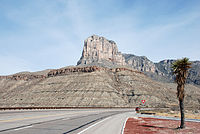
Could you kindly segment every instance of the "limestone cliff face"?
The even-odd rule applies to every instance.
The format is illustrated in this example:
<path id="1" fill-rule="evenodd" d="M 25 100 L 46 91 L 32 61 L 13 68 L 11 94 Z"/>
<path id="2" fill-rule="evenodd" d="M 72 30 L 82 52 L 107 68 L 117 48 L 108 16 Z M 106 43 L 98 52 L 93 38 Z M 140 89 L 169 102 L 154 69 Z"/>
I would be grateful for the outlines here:
<path id="1" fill-rule="evenodd" d="M 126 64 L 134 69 L 138 70 L 139 71 L 145 72 L 158 73 L 158 70 L 154 63 L 147 58 L 148 57 L 142 56 L 137 56 L 130 54 L 123 54 L 123 55 L 125 58 Z"/>
<path id="2" fill-rule="evenodd" d="M 175 108 L 178 109 L 178 101 L 176 97 L 176 89 L 177 85 L 172 83 L 167 83 L 165 82 L 173 82 L 173 76 L 171 72 L 171 65 L 175 60 L 165 60 L 158 63 L 154 63 L 144 56 L 137 56 L 130 54 L 121 54 L 118 50 L 116 43 L 99 36 L 93 35 L 85 40 L 82 56 L 78 63 L 79 66 L 73 67 L 66 67 L 58 69 L 40 71 L 38 72 L 23 72 L 7 76 L 0 76 L 0 108 L 3 107 L 134 107 L 142 105 L 141 100 L 144 99 L 146 100 L 145 106 L 150 107 L 170 107 L 177 103 Z M 185 92 L 187 93 L 185 105 L 190 108 L 200 110 L 200 88 L 187 83 Z M 188 82 L 193 84 L 200 85 L 200 61 L 192 61 L 192 67 L 189 71 Z M 106 67 L 99 66 L 99 63 L 104 66 L 110 66 Z M 159 81 L 164 81 L 165 83 L 163 83 Z"/>
<path id="3" fill-rule="evenodd" d="M 144 56 L 138 56 L 131 54 L 123 54 L 119 52 L 117 46 L 115 42 L 102 37 L 95 35 L 89 37 L 85 40 L 82 55 L 80 59 L 77 64 L 79 66 L 99 66 L 104 67 L 115 68 L 119 66 L 126 66 L 135 70 L 143 72 L 145 74 L 155 80 L 160 81 L 169 82 L 173 82 L 174 80 L 174 75 L 172 74 L 171 67 L 172 63 L 176 60 L 164 60 L 157 63 L 154 63 L 146 57 Z M 192 67 L 189 71 L 188 79 L 187 82 L 195 84 L 200 85 L 200 61 L 194 61 L 192 65 Z"/>
<path id="4" fill-rule="evenodd" d="M 129 54 L 121 54 L 121 52 L 119 52 L 116 43 L 113 41 L 105 39 L 107 38 L 96 36 L 98 35 L 93 35 L 85 40 L 83 49 L 82 56 L 78 62 L 77 65 L 100 65 L 98 64 L 108 67 L 115 67 L 115 65 L 129 66 L 130 67 L 136 70 L 144 72 L 149 72 L 153 73 L 158 72 L 158 70 L 153 62 L 148 59 L 144 56 L 137 56 Z"/>
<path id="5" fill-rule="evenodd" d="M 125 59 L 119 51 L 118 53 L 118 49 L 116 43 L 113 41 L 105 39 L 107 38 L 96 36 L 98 35 L 94 35 L 92 36 L 87 38 L 84 42 L 84 46 L 82 54 L 82 56 L 78 62 L 77 65 L 84 65 L 94 63 L 103 63 L 107 62 L 118 65 L 126 65 L 125 60 Z"/>
<path id="6" fill-rule="evenodd" d="M 187 81 L 189 83 L 200 85 L 200 61 L 191 61 L 192 63 L 192 68 L 190 69 L 189 70 Z M 172 64 L 175 60 L 165 60 L 161 61 L 159 63 L 155 63 L 156 66 L 160 71 L 165 76 L 172 82 L 174 81 L 174 76 L 173 76 L 171 68 Z"/>
<path id="7" fill-rule="evenodd" d="M 194 83 L 195 84 L 200 85 L 200 61 L 193 61 L 192 63 L 192 67 L 189 71 L 188 78 L 189 76 L 188 82 L 190 83 Z"/>

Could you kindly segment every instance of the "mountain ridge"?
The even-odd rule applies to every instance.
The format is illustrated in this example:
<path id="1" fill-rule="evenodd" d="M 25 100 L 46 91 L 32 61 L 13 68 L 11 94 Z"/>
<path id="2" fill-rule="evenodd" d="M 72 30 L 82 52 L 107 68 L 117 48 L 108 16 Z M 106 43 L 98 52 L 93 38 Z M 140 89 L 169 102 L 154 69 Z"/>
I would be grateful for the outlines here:
<path id="1" fill-rule="evenodd" d="M 132 54 L 120 53 L 122 52 L 118 51 L 117 45 L 114 41 L 106 39 L 106 38 L 95 35 L 92 35 L 85 40 L 81 58 L 80 59 L 77 63 L 78 68 L 79 67 L 96 66 L 110 68 L 115 68 L 119 67 L 124 68 L 129 68 L 137 70 L 142 72 L 146 75 L 154 80 L 164 82 L 174 82 L 174 77 L 171 70 L 171 64 L 176 60 L 174 59 L 168 59 L 162 60 L 158 62 L 154 62 L 150 60 L 145 56 L 139 56 Z M 187 83 L 198 85 L 200 85 L 200 61 L 191 61 L 192 63 L 192 67 L 189 71 L 188 77 L 187 79 Z M 33 72 L 22 72 L 14 74 L 8 76 L 16 76 L 17 74 L 22 75 L 23 73 L 23 77 L 27 74 L 36 74 L 41 75 L 45 74 L 54 69 L 47 69 L 43 71 Z M 43 76 L 35 76 L 38 77 L 45 77 Z M 4 77 L 5 76 L 0 76 L 0 77 Z M 62 67 L 65 68 L 67 67 Z"/>
<path id="2" fill-rule="evenodd" d="M 178 110 L 178 101 L 176 97 L 176 83 L 166 83 L 166 80 L 169 80 L 167 76 L 169 65 L 172 61 L 162 61 L 161 64 L 156 65 L 146 57 L 132 55 L 130 54 L 124 54 L 118 51 L 117 45 L 112 41 L 107 40 L 102 37 L 96 37 L 94 38 L 89 38 L 90 46 L 87 47 L 87 39 L 84 45 L 84 51 L 77 66 L 64 67 L 59 69 L 52 69 L 36 72 L 23 72 L 5 76 L 0 76 L 0 108 L 7 107 L 83 107 L 137 107 L 135 106 L 147 107 L 170 108 Z M 198 113 L 200 109 L 199 105 L 200 101 L 199 97 L 200 93 L 200 88 L 190 84 L 186 84 L 186 96 L 185 109 Z M 198 82 L 198 72 L 195 68 L 199 68 L 199 62 L 195 62 L 192 72 L 194 73 L 191 81 L 195 81 Z M 141 100 L 146 100 L 144 105 Z M 161 77 L 165 83 L 161 82 Z M 91 39 L 95 39 L 96 41 L 91 41 Z M 156 81 L 152 79 L 160 79 Z M 92 46 L 94 42 L 96 45 Z M 104 40 L 104 43 L 100 42 Z M 159 68 L 164 68 L 163 70 Z"/>
<path id="3" fill-rule="evenodd" d="M 119 52 L 117 46 L 117 44 L 113 41 L 107 39 L 103 37 L 101 37 L 97 35 L 93 35 L 89 37 L 84 41 L 84 47 L 81 58 L 80 59 L 77 64 L 77 66 L 81 66 L 94 65 L 107 67 L 126 66 L 145 73 L 148 76 L 155 80 L 159 81 L 168 82 L 172 82 L 174 81 L 174 77 L 171 70 L 171 64 L 176 60 L 174 59 L 166 59 L 159 62 L 155 63 L 147 58 L 146 56 L 137 56 L 133 54 L 128 54 Z M 192 69 L 189 70 L 189 73 L 187 82 L 193 84 L 200 85 L 200 61 L 190 61 L 194 64 L 192 64 Z M 106 46 L 107 50 L 101 49 Z M 102 54 L 105 54 L 109 56 L 102 56 Z"/>

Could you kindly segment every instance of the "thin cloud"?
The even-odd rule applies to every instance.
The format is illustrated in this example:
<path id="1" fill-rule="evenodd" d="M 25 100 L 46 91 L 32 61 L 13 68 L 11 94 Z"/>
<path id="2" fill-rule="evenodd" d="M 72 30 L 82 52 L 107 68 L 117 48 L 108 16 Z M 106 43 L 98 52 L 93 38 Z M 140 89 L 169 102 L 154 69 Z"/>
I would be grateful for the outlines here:
<path id="1" fill-rule="evenodd" d="M 45 0 L 41 1 L 22 1 L 16 4 L 12 2 L 0 2 L 1 9 L 0 18 L 3 18 L 0 24 L 0 45 L 2 49 L 0 51 L 0 60 L 5 62 L 5 66 L 0 68 L 0 74 L 12 72 L 12 73 L 25 70 L 30 71 L 37 71 L 52 68 L 57 68 L 76 64 L 81 55 L 84 39 L 93 34 L 103 36 L 116 42 L 121 52 L 130 53 L 137 55 L 144 55 L 156 62 L 163 59 L 179 58 L 183 56 L 187 56 L 193 60 L 199 60 L 199 44 L 200 40 L 198 36 L 200 32 L 199 15 L 200 10 L 198 2 L 191 1 L 180 6 L 180 2 L 156 2 L 152 0 L 147 2 L 133 1 L 129 3 L 122 1 L 109 0 L 105 2 L 98 0 L 95 2 L 88 0 L 81 1 L 67 0 L 62 0 L 52 1 Z M 3 55 L 8 55 L 8 58 L 7 58 Z M 6 67 L 8 66 L 12 66 L 12 68 Z M 176 51 L 178 50 L 182 53 Z"/>

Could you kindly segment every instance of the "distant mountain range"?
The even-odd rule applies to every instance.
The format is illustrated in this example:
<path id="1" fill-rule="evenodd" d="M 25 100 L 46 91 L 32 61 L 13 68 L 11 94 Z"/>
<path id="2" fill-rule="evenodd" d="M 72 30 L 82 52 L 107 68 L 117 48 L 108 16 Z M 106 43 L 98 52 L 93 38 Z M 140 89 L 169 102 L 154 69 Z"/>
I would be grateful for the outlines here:
<path id="1" fill-rule="evenodd" d="M 83 66 L 94 65 L 113 68 L 114 67 L 125 66 L 143 72 L 150 77 L 155 80 L 165 82 L 172 82 L 174 81 L 174 77 L 171 70 L 171 64 L 176 60 L 164 60 L 157 63 L 150 61 L 147 57 L 143 56 L 138 56 L 131 54 L 124 54 L 118 51 L 118 50 L 117 46 L 115 42 L 102 37 L 95 35 L 93 35 L 89 37 L 84 41 L 84 46 L 82 54 L 82 56 L 78 62 L 77 65 L 79 66 Z M 192 67 L 189 71 L 187 82 L 193 84 L 200 85 L 200 61 L 191 61 L 192 63 Z"/>

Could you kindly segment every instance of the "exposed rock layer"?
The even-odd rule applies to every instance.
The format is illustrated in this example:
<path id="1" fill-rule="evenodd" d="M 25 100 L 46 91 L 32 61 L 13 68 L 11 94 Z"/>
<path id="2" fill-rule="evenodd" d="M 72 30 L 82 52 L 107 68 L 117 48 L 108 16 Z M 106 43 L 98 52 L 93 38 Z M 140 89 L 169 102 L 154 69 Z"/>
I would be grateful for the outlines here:
<path id="1" fill-rule="evenodd" d="M 171 67 L 172 63 L 176 60 L 164 60 L 162 61 L 158 62 L 160 63 L 155 63 L 155 64 L 158 69 L 162 74 L 162 75 L 168 79 L 168 81 L 173 82 L 174 78 L 173 74 L 172 73 Z M 196 85 L 200 85 L 200 61 L 191 61 L 192 63 L 192 68 L 190 69 L 189 70 L 187 81 L 187 83 L 196 84 Z M 165 81 L 167 81 L 166 79 Z"/>
<path id="2" fill-rule="evenodd" d="M 125 60 L 125 59 L 121 53 L 119 52 L 116 44 L 114 41 L 108 40 L 105 38 L 94 35 L 88 38 L 84 41 L 84 46 L 81 59 L 78 61 L 77 65 L 82 65 L 86 64 L 95 63 L 93 62 L 101 63 L 105 61 L 111 62 L 112 63 L 116 65 L 126 65 Z"/>
<path id="3" fill-rule="evenodd" d="M 135 70 L 134 70 L 126 68 L 107 68 L 95 66 L 89 66 L 85 67 L 70 67 L 58 69 L 49 70 L 49 72 L 45 75 L 36 75 L 33 73 L 29 73 L 23 74 L 25 73 L 20 73 L 8 76 L 0 76 L 0 80 L 2 79 L 11 80 L 15 80 L 17 81 L 22 80 L 26 81 L 38 79 L 43 79 L 56 76 L 68 75 L 72 73 L 86 73 L 98 71 L 100 72 L 101 71 L 109 71 L 114 73 L 122 71 L 127 71 L 134 72 L 142 74 L 143 73 Z"/>
<path id="4" fill-rule="evenodd" d="M 173 60 L 166 60 L 155 64 L 147 58 L 128 54 L 121 54 L 118 50 L 116 44 L 112 41 L 96 36 L 92 36 L 85 41 L 83 53 L 77 67 L 67 67 L 59 69 L 41 71 L 41 72 L 30 73 L 28 72 L 15 74 L 8 76 L 0 76 L 0 107 L 42 107 L 46 106 L 53 107 L 110 107 L 129 107 L 143 105 L 141 100 L 146 99 L 144 106 L 155 107 L 174 107 L 178 108 L 178 103 L 176 97 L 176 84 L 159 82 L 153 80 L 146 76 L 147 75 L 155 79 L 159 80 L 163 79 L 164 81 L 173 79 L 170 71 L 170 67 Z M 188 107 L 198 109 L 200 110 L 200 88 L 190 85 L 186 85 L 186 100 L 185 98 L 186 111 Z M 200 62 L 198 61 L 193 62 L 193 67 L 190 71 L 188 82 L 200 84 Z M 97 66 L 90 66 L 92 65 L 99 65 Z M 108 65 L 108 68 L 104 67 Z"/>
<path id="5" fill-rule="evenodd" d="M 143 56 L 137 56 L 129 54 L 123 54 L 124 58 L 125 56 L 126 65 L 132 67 L 134 69 L 139 70 L 137 71 L 147 72 L 158 73 L 158 70 L 153 62 L 148 59 L 147 57 Z"/>
<path id="6" fill-rule="evenodd" d="M 154 63 L 144 56 L 137 56 L 130 54 L 122 54 L 118 51 L 116 43 L 113 41 L 107 40 L 106 38 L 97 36 L 98 35 L 93 35 L 85 40 L 84 44 L 84 48 L 82 53 L 82 57 L 80 59 L 77 64 L 79 66 L 84 66 L 93 65 L 105 67 L 109 67 L 111 68 L 121 66 L 126 66 L 145 73 L 148 76 L 155 80 L 160 81 L 168 82 L 172 82 L 174 81 L 174 77 L 171 71 L 171 64 L 176 60 L 165 60 L 161 61 L 158 63 Z M 189 70 L 189 77 L 187 81 L 189 83 L 200 85 L 200 61 L 194 61 L 192 65 L 192 69 Z"/>
<path id="7" fill-rule="evenodd" d="M 71 67 L 63 69 L 50 70 L 45 77 L 41 78 L 31 77 L 34 79 L 8 79 L 4 77 L 0 79 L 0 107 L 42 107 L 46 106 L 53 107 L 130 107 L 137 106 L 141 105 L 150 107 L 178 107 L 178 103 L 176 97 L 176 84 L 169 84 L 157 82 L 152 80 L 142 73 L 140 72 L 125 68 L 114 68 L 114 69 L 99 67 Z M 200 89 L 190 85 L 186 85 L 186 109 L 195 107 L 199 110 L 199 101 Z M 146 101 L 144 105 L 141 100 L 145 99 Z"/>

